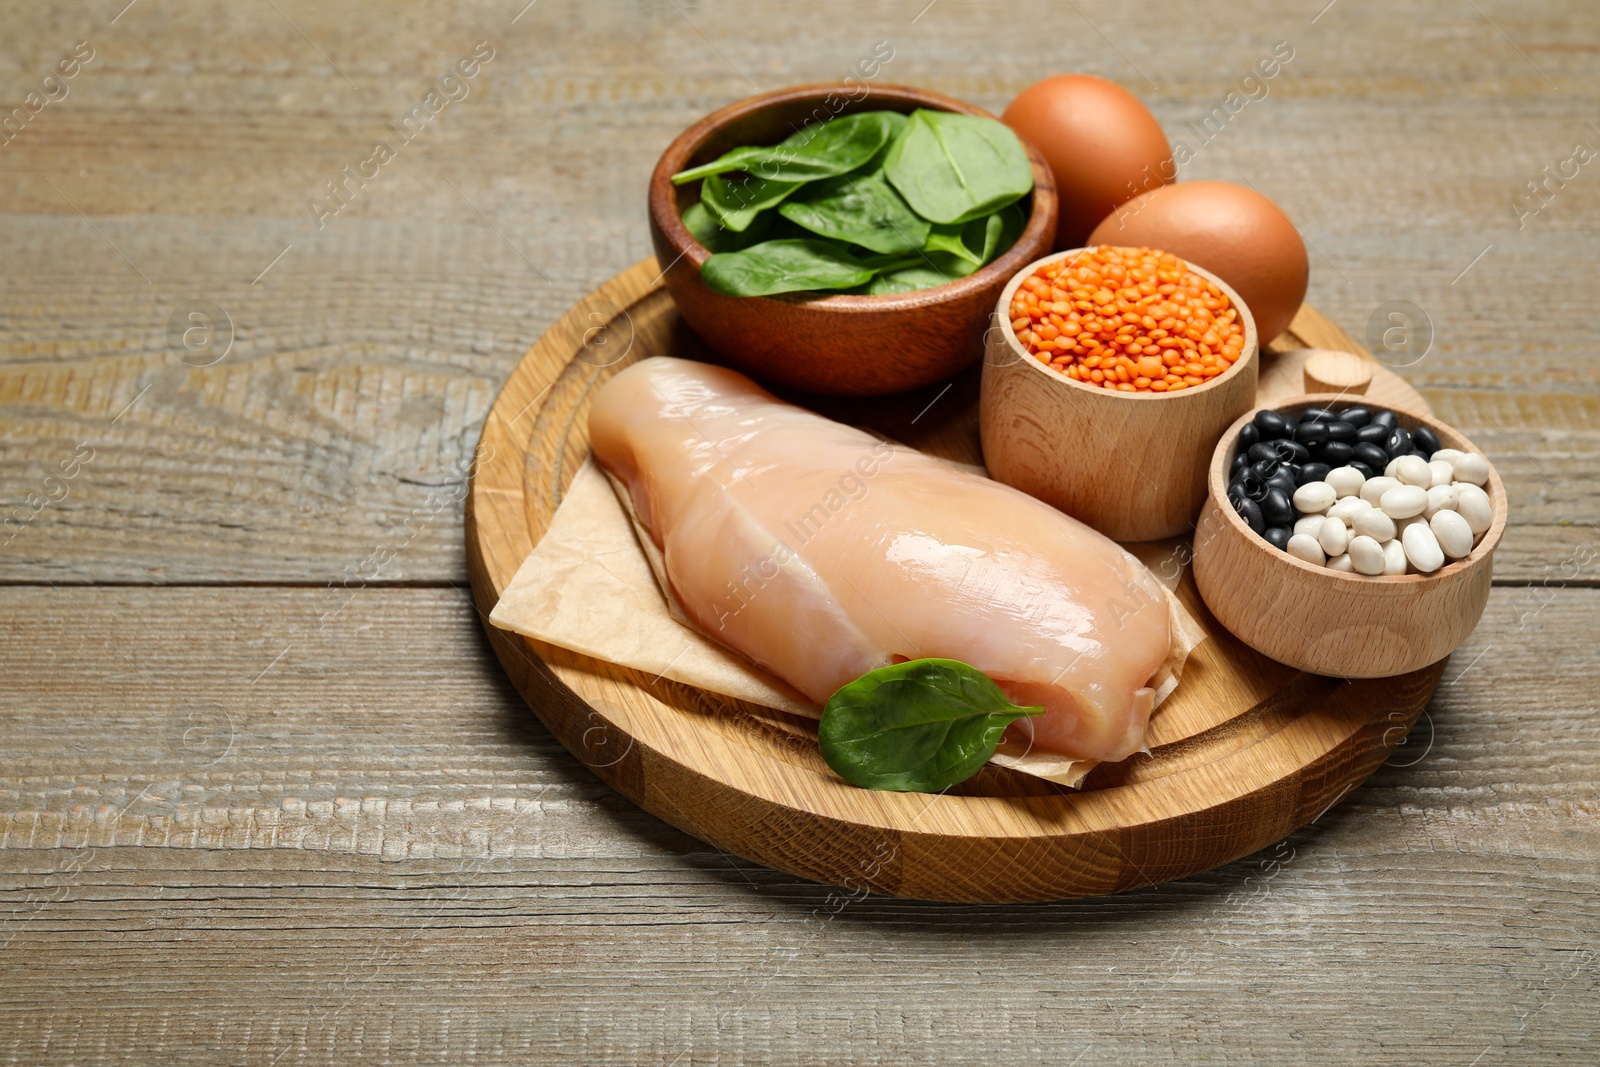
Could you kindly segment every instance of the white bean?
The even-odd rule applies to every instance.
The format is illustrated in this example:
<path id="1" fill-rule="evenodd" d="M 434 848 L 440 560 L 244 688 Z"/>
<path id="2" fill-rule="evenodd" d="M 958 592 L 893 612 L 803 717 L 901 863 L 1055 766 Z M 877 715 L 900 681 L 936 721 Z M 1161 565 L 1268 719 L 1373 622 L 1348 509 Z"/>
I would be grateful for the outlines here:
<path id="1" fill-rule="evenodd" d="M 1348 553 L 1343 553 L 1328 560 L 1326 565 L 1328 569 L 1343 572 L 1353 572 L 1354 568 L 1351 558 Z"/>
<path id="2" fill-rule="evenodd" d="M 1383 493 L 1401 484 L 1396 478 L 1385 476 L 1379 476 L 1367 480 L 1361 489 L 1360 496 L 1375 507 L 1379 507 Z"/>
<path id="3" fill-rule="evenodd" d="M 1339 499 L 1328 511 L 1326 515 L 1343 520 L 1347 525 L 1351 524 L 1355 515 L 1368 511 L 1374 510 L 1373 505 L 1358 497 L 1350 496 Z"/>
<path id="4" fill-rule="evenodd" d="M 1381 545 L 1397 536 L 1397 528 L 1393 519 L 1378 508 L 1369 508 L 1353 516 L 1352 523 L 1354 531 L 1357 535 L 1372 538 Z"/>
<path id="5" fill-rule="evenodd" d="M 1325 556 L 1318 540 L 1314 537 L 1307 535 L 1296 535 L 1291 537 L 1286 546 L 1286 551 L 1291 555 L 1306 562 L 1321 566 L 1325 561 Z"/>
<path id="6" fill-rule="evenodd" d="M 1402 535 L 1402 542 L 1407 560 L 1421 573 L 1431 573 L 1437 570 L 1444 564 L 1445 556 L 1435 536 L 1427 524 L 1417 523 L 1406 528 Z"/>
<path id="7" fill-rule="evenodd" d="M 1292 498 L 1295 509 L 1303 514 L 1315 514 L 1324 512 L 1338 499 L 1338 494 L 1334 487 L 1324 481 L 1313 481 L 1297 487 Z"/>
<path id="8" fill-rule="evenodd" d="M 1428 462 L 1415 455 L 1404 455 L 1396 460 L 1396 477 L 1404 484 L 1421 487 L 1426 490 L 1432 483 L 1432 474 Z"/>
<path id="9" fill-rule="evenodd" d="M 1427 465 L 1432 477 L 1430 487 L 1450 484 L 1454 480 L 1454 469 L 1452 464 L 1443 460 L 1432 460 Z"/>
<path id="10" fill-rule="evenodd" d="M 1430 529 L 1445 556 L 1451 559 L 1459 559 L 1468 555 L 1473 547 L 1473 535 L 1466 519 L 1454 510 L 1443 510 L 1436 513 L 1430 520 Z"/>
<path id="11" fill-rule="evenodd" d="M 1383 473 L 1383 477 L 1392 478 L 1398 481 L 1398 472 L 1399 458 L 1395 458 L 1388 463 Z"/>
<path id="12" fill-rule="evenodd" d="M 1431 461 L 1442 461 L 1450 463 L 1453 467 L 1455 460 L 1465 454 L 1458 450 L 1449 448 L 1444 448 L 1434 452 L 1430 458 Z"/>
<path id="13" fill-rule="evenodd" d="M 1330 471 L 1324 480 L 1334 488 L 1339 498 L 1351 497 L 1358 494 L 1366 479 L 1357 468 L 1349 466 L 1343 466 Z"/>
<path id="14" fill-rule="evenodd" d="M 1358 535 L 1349 542 L 1348 554 L 1355 572 L 1365 575 L 1378 575 L 1383 573 L 1385 565 L 1385 553 L 1379 541 L 1364 535 Z"/>
<path id="15" fill-rule="evenodd" d="M 1422 513 L 1424 518 L 1431 519 L 1439 510 L 1455 510 L 1458 499 L 1457 491 L 1451 484 L 1433 486 L 1428 490 L 1426 504 Z"/>
<path id="16" fill-rule="evenodd" d="M 1466 522 L 1475 537 L 1484 533 L 1492 523 L 1493 511 L 1489 497 L 1485 491 L 1473 485 L 1464 485 L 1457 489 L 1457 498 L 1456 509 Z"/>
<path id="17" fill-rule="evenodd" d="M 1324 520 L 1324 516 L 1320 514 L 1312 514 L 1304 516 L 1296 521 L 1292 530 L 1292 535 L 1305 535 L 1314 539 Z"/>
<path id="18" fill-rule="evenodd" d="M 1408 561 L 1402 543 L 1399 539 L 1391 539 L 1383 544 L 1384 558 L 1384 567 L 1383 574 L 1389 576 L 1404 575 L 1407 570 Z"/>
<path id="19" fill-rule="evenodd" d="M 1349 534 L 1342 518 L 1328 516 L 1324 521 L 1318 532 L 1317 538 L 1320 546 L 1329 557 L 1344 553 L 1348 544 Z"/>
<path id="20" fill-rule="evenodd" d="M 1426 506 L 1427 496 L 1423 489 L 1414 485 L 1402 485 L 1386 491 L 1380 501 L 1381 509 L 1396 521 L 1420 515 Z"/>
<path id="21" fill-rule="evenodd" d="M 1489 464 L 1483 456 L 1476 454 L 1467 454 L 1455 461 L 1454 466 L 1455 476 L 1457 480 L 1470 483 L 1477 486 L 1482 486 L 1488 481 L 1489 471 Z"/>

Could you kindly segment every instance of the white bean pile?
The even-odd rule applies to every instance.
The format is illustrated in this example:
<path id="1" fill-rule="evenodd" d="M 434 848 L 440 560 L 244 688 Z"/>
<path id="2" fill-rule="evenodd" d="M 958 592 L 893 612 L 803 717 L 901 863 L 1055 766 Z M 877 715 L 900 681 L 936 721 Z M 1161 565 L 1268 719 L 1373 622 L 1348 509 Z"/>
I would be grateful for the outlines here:
<path id="1" fill-rule="evenodd" d="M 1492 523 L 1492 505 L 1486 489 L 1491 468 L 1483 456 L 1447 448 L 1435 451 L 1426 462 L 1418 455 L 1405 455 L 1391 461 L 1382 475 L 1369 478 L 1351 466 L 1335 468 L 1321 481 L 1311 481 L 1296 488 L 1291 501 L 1299 516 L 1288 541 L 1287 552 L 1314 565 L 1371 576 L 1433 573 L 1449 562 L 1468 556 Z"/>

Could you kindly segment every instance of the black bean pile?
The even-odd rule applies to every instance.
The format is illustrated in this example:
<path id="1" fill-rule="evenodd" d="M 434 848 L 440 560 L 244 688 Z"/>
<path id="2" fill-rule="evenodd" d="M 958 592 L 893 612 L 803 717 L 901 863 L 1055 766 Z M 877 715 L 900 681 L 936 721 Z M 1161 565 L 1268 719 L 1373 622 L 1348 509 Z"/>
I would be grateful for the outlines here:
<path id="1" fill-rule="evenodd" d="M 1325 480 L 1331 470 L 1349 465 L 1369 479 L 1381 475 L 1392 460 L 1410 454 L 1427 461 L 1441 446 L 1435 434 L 1424 426 L 1410 431 L 1398 425 L 1394 412 L 1354 406 L 1341 409 L 1309 408 L 1296 415 L 1263 409 L 1238 432 L 1238 450 L 1231 464 L 1228 500 L 1253 531 L 1281 550 L 1285 550 L 1298 516 L 1291 501 L 1296 488 L 1309 482 Z"/>

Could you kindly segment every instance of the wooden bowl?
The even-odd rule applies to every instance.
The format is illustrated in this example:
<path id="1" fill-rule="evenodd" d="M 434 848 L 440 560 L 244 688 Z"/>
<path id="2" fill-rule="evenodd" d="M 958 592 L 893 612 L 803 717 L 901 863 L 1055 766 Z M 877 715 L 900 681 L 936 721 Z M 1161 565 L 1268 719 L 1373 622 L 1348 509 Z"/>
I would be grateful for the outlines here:
<path id="1" fill-rule="evenodd" d="M 1217 620 L 1244 643 L 1275 660 L 1309 672 L 1342 678 L 1378 678 L 1404 674 L 1445 658 L 1467 638 L 1480 618 L 1490 591 L 1493 553 L 1508 519 L 1505 489 L 1492 465 L 1487 486 L 1493 510 L 1492 524 L 1469 555 L 1427 575 L 1367 576 L 1315 566 L 1279 550 L 1252 531 L 1226 500 L 1228 470 L 1237 450 L 1238 431 L 1256 414 L 1252 410 L 1233 424 L 1216 447 L 1208 474 L 1208 494 L 1194 542 L 1194 575 L 1202 597 Z M 1483 453 L 1464 436 L 1431 415 L 1386 403 L 1406 429 L 1427 425 L 1446 448 Z M 1350 396 L 1331 393 L 1309 395 L 1273 405 L 1273 410 L 1297 412 L 1312 406 L 1355 403 Z"/>
<path id="2" fill-rule="evenodd" d="M 1012 248 L 966 278 L 928 290 L 880 296 L 787 294 L 770 297 L 732 297 L 714 292 L 701 280 L 700 269 L 711 253 L 689 235 L 680 213 L 699 198 L 699 182 L 673 187 L 671 176 L 741 145 L 778 143 L 811 117 L 870 110 L 909 112 L 922 107 L 994 118 L 982 109 L 941 94 L 900 86 L 876 86 L 860 100 L 847 101 L 836 84 L 795 87 L 754 96 L 714 112 L 682 133 L 660 157 L 649 186 L 650 229 L 657 260 L 668 265 L 663 279 L 686 322 L 727 362 L 768 383 L 827 395 L 879 396 L 938 383 L 979 359 L 988 314 L 1007 279 L 1024 263 L 1048 251 L 1058 214 L 1055 183 L 1042 154 L 1025 142 L 1035 182 L 1028 223 Z"/>
<path id="3" fill-rule="evenodd" d="M 1205 384 L 1175 393 L 1121 393 L 1082 384 L 1041 363 L 1022 346 L 1011 326 L 1009 308 L 1015 289 L 1041 265 L 1079 254 L 1080 249 L 1047 255 L 1021 268 L 1000 293 L 986 340 L 979 424 L 985 461 L 991 475 L 1077 518 L 1117 541 L 1148 541 L 1190 533 L 1206 492 L 1206 469 L 1213 448 L 1228 424 L 1254 405 L 1258 374 L 1258 339 L 1252 316 L 1235 291 L 1215 275 L 1189 263 L 1190 269 L 1218 286 L 1238 309 L 1246 332 L 1243 353 L 1231 368 Z"/>

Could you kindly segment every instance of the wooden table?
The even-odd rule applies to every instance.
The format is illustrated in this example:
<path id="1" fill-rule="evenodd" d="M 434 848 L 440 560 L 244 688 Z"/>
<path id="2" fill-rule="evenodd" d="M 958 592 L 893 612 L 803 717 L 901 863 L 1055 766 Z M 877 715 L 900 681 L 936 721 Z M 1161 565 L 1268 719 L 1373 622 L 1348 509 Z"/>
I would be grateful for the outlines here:
<path id="1" fill-rule="evenodd" d="M 0 106 L 25 108 L 0 150 L 0 599 L 0 969 L 0 1060 L 9 1063 L 487 1063 L 1158 1062 L 1593 1063 L 1600 1040 L 1600 722 L 1596 718 L 1600 408 L 1594 341 L 1600 160 L 1528 193 L 1582 144 L 1600 148 L 1600 9 L 1585 1 L 1214 3 L 1022 3 L 591 4 L 554 0 L 360 8 L 281 0 L 235 4 L 109 2 L 15 6 L 0 41 Z M 657 152 L 695 116 L 758 89 L 844 77 L 883 40 L 894 52 L 876 80 L 920 84 L 998 109 L 1026 83 L 1057 70 L 1100 72 L 1139 93 L 1194 155 L 1183 176 L 1249 181 L 1282 205 L 1314 247 L 1311 301 L 1359 338 L 1381 304 L 1406 300 L 1431 319 L 1430 350 L 1402 371 L 1443 417 L 1485 445 L 1507 481 L 1513 509 L 1489 610 L 1406 747 L 1368 783 L 1280 845 L 1208 875 L 1121 896 L 1045 907 L 974 908 L 857 898 L 717 853 L 612 795 L 551 739 L 501 675 L 463 588 L 462 470 L 494 392 L 527 347 L 577 297 L 647 254 L 643 186 Z M 1277 78 L 1226 97 L 1279 40 L 1294 50 Z M 482 41 L 475 73 L 425 95 Z M 80 40 L 73 78 L 40 84 Z"/>

